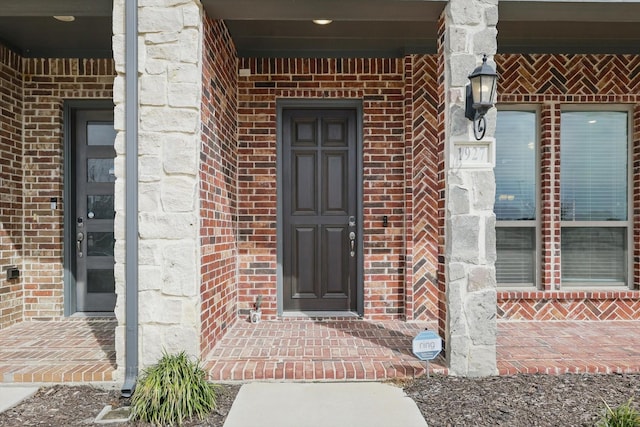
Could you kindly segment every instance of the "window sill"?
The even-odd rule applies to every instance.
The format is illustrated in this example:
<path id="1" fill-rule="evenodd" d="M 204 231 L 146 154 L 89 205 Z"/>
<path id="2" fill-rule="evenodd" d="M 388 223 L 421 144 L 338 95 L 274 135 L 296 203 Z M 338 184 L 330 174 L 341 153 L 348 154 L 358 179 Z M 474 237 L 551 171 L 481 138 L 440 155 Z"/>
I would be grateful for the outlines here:
<path id="1" fill-rule="evenodd" d="M 640 290 L 618 289 L 609 289 L 605 290 L 601 289 L 586 290 L 582 289 L 576 289 L 556 291 L 526 290 L 509 290 L 505 289 L 497 291 L 497 300 L 517 300 L 521 299 L 538 300 L 546 300 L 550 299 L 563 300 L 588 299 L 601 300 L 611 299 L 626 300 L 636 300 L 640 298 Z"/>

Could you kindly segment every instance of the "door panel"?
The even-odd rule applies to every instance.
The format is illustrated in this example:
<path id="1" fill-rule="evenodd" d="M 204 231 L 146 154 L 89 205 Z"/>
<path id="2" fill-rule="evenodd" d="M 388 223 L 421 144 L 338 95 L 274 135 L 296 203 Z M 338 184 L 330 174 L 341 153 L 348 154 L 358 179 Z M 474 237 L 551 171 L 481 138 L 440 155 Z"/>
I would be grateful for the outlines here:
<path id="1" fill-rule="evenodd" d="M 284 310 L 323 311 L 356 311 L 357 258 L 356 222 L 350 225 L 350 219 L 356 218 L 357 208 L 357 175 L 356 114 L 354 110 L 336 110 L 326 109 L 292 110 L 284 109 L 283 114 L 283 172 L 283 296 Z M 350 237 L 354 237 L 353 252 Z"/>
<path id="2" fill-rule="evenodd" d="M 349 293 L 349 282 L 342 279 L 349 276 L 349 254 L 344 243 L 348 239 L 347 232 L 347 227 L 341 227 L 332 226 L 328 227 L 324 227 L 323 238 L 323 255 L 322 264 L 323 272 L 322 297 L 347 298 Z"/>
<path id="3" fill-rule="evenodd" d="M 77 312 L 112 312 L 116 303 L 114 272 L 114 183 L 115 131 L 113 125 L 113 110 L 76 110 L 74 116 L 73 150 L 74 164 L 74 181 L 75 229 L 69 238 L 74 258 Z"/>
<path id="4" fill-rule="evenodd" d="M 349 152 L 329 152 L 323 154 L 323 191 L 322 195 L 323 201 L 322 206 L 324 215 L 348 215 L 348 168 Z"/>
<path id="5" fill-rule="evenodd" d="M 294 179 L 292 183 L 294 193 L 296 197 L 292 198 L 294 205 L 292 208 L 293 213 L 298 215 L 306 213 L 312 215 L 316 213 L 317 209 L 317 196 L 315 193 L 317 189 L 316 181 L 316 153 L 308 153 L 297 151 L 293 151 L 294 163 L 293 167 L 294 173 Z"/>
<path id="6" fill-rule="evenodd" d="M 295 229 L 293 258 L 294 268 L 292 278 L 294 281 L 292 288 L 291 298 L 316 298 L 320 296 L 316 273 L 318 260 L 315 252 L 317 247 L 317 228 L 313 226 L 298 225 Z"/>

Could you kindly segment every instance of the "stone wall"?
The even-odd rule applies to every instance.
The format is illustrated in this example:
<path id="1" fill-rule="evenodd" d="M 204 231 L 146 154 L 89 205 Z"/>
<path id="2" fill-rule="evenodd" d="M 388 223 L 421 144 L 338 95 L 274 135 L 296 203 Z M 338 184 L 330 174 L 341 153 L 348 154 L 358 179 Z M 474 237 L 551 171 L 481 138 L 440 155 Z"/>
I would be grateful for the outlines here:
<path id="1" fill-rule="evenodd" d="M 201 131 L 203 18 L 199 0 L 180 1 L 162 0 L 153 2 L 141 2 L 138 7 L 139 55 L 139 110 L 140 124 L 138 130 L 139 206 L 139 363 L 141 368 L 156 362 L 165 350 L 170 353 L 182 351 L 194 356 L 200 356 L 201 318 L 200 292 L 201 274 L 199 179 L 199 158 L 202 145 Z M 117 158 L 115 162 L 116 176 L 116 291 L 118 295 L 116 310 L 119 325 L 116 329 L 117 377 L 124 375 L 125 297 L 125 160 L 126 156 L 124 119 L 125 65 L 124 0 L 115 0 L 113 17 L 114 37 L 113 49 L 118 74 L 114 91 Z"/>
<path id="2" fill-rule="evenodd" d="M 483 54 L 492 55 L 496 52 L 497 44 L 498 1 L 470 2 L 466 0 L 450 0 L 444 11 L 444 24 L 441 47 L 445 65 L 445 105 L 446 203 L 445 226 L 446 321 L 445 336 L 447 350 L 446 354 L 450 372 L 455 375 L 472 376 L 493 375 L 497 373 L 496 360 L 496 281 L 494 264 L 496 259 L 494 202 L 495 182 L 492 166 L 459 165 L 452 160 L 457 144 L 474 144 L 471 122 L 464 117 L 466 86 L 469 82 L 468 76 L 479 64 Z M 493 129 L 489 127 L 484 140 L 493 145 Z M 495 109 L 488 116 L 487 123 L 495 123 Z"/>
<path id="3" fill-rule="evenodd" d="M 19 279 L 7 280 L 3 268 L 13 264 L 22 270 L 22 205 L 23 201 L 22 138 L 22 62 L 19 55 L 0 45 L 0 330 L 22 320 L 23 310 L 23 270 Z"/>
<path id="4" fill-rule="evenodd" d="M 237 58 L 234 45 L 224 24 L 220 21 L 204 19 L 202 118 L 202 146 L 200 156 L 200 199 L 201 225 L 200 229 L 201 259 L 201 284 L 202 352 L 205 356 L 217 341 L 235 321 L 237 317 L 237 210 Z"/>

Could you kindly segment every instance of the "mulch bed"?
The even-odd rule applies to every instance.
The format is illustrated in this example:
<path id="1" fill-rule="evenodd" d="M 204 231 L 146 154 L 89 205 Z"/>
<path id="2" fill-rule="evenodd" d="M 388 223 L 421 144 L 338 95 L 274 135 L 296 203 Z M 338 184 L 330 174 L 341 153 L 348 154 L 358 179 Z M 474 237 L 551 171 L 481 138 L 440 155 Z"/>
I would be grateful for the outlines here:
<path id="1" fill-rule="evenodd" d="M 564 427 L 593 426 L 601 417 L 605 408 L 604 400 L 613 408 L 634 398 L 633 406 L 637 408 L 640 401 L 640 375 L 589 375 L 571 374 L 558 376 L 548 375 L 526 375 L 480 378 L 468 378 L 441 376 L 422 377 L 405 387 L 405 391 L 417 404 L 430 427 L 449 426 L 543 426 Z"/>
<path id="2" fill-rule="evenodd" d="M 593 427 L 604 411 L 604 400 L 613 408 L 634 398 L 633 404 L 637 409 L 640 402 L 640 375 L 577 375 L 524 375 L 482 378 L 464 378 L 439 375 L 421 378 L 402 384 L 408 396 L 414 400 L 430 427 L 463 426 L 550 426 Z M 0 426 L 14 427 L 25 426 L 48 426 L 52 427 L 90 425 L 106 404 L 115 407 L 128 405 L 129 401 L 120 397 L 120 390 L 107 390 L 91 386 L 73 386 L 56 385 L 42 388 L 34 396 L 0 415 Z M 221 385 L 217 409 L 204 420 L 189 420 L 182 424 L 186 427 L 206 426 L 221 427 L 240 388 L 239 384 Z M 108 426 L 146 426 L 141 423 L 121 423 Z"/>

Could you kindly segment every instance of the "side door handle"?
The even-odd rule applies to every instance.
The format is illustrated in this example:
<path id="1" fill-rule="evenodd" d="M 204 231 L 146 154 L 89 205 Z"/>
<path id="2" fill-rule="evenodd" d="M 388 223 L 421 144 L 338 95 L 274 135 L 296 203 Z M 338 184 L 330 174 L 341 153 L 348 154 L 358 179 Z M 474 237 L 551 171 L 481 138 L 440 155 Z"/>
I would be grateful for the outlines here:
<path id="1" fill-rule="evenodd" d="M 78 257 L 82 258 L 83 256 L 82 247 L 82 243 L 84 239 L 84 233 L 82 232 L 78 232 L 77 235 L 76 244 L 77 242 L 77 247 Z"/>

